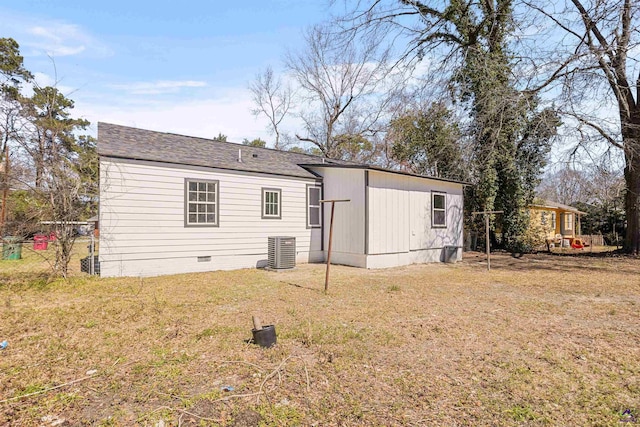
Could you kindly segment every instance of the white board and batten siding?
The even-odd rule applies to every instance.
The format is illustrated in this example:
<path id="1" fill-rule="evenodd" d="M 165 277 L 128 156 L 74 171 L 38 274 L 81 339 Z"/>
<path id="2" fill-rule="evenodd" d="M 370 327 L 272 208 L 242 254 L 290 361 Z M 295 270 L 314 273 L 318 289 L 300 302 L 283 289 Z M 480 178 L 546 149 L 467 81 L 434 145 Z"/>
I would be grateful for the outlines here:
<path id="1" fill-rule="evenodd" d="M 334 224 L 331 259 L 333 263 L 365 268 L 366 264 L 365 247 L 365 170 L 351 168 L 319 167 L 310 169 L 323 176 L 323 198 L 327 200 L 349 200 L 349 202 L 339 202 L 335 204 Z M 331 214 L 331 204 L 326 202 L 323 210 L 324 220 L 324 238 L 325 258 L 328 245 Z"/>
<path id="2" fill-rule="evenodd" d="M 384 268 L 411 264 L 442 261 L 445 246 L 461 247 L 463 235 L 463 184 L 388 172 L 360 168 L 314 167 L 314 171 L 323 176 L 324 199 L 350 199 L 348 203 L 336 203 L 332 251 L 332 263 L 368 268 Z M 434 227 L 432 223 L 432 196 L 434 192 L 445 195 L 446 207 L 446 227 Z M 324 248 L 327 252 L 330 221 L 330 204 L 324 207 Z M 457 249 L 457 258 L 461 257 L 461 249 Z"/>
<path id="3" fill-rule="evenodd" d="M 463 235 L 463 185 L 456 183 L 377 171 L 369 171 L 368 186 L 368 243 L 367 268 L 381 268 L 418 263 L 443 261 L 444 246 L 462 247 Z M 434 227 L 432 223 L 432 196 L 434 192 L 445 195 L 446 209 L 446 227 Z M 457 258 L 461 257 L 461 249 L 457 250 Z"/>
<path id="4" fill-rule="evenodd" d="M 197 167 L 171 165 L 158 162 L 101 158 L 100 167 L 101 180 L 100 197 L 100 259 L 102 276 L 146 276 L 256 267 L 267 261 L 268 236 L 292 236 L 296 238 L 297 262 L 323 261 L 321 229 L 307 228 L 307 185 L 316 183 L 313 179 L 298 178 Z M 218 227 L 185 227 L 185 178 L 218 181 L 219 203 Z M 281 219 L 262 219 L 262 192 L 263 188 L 281 189 Z"/>

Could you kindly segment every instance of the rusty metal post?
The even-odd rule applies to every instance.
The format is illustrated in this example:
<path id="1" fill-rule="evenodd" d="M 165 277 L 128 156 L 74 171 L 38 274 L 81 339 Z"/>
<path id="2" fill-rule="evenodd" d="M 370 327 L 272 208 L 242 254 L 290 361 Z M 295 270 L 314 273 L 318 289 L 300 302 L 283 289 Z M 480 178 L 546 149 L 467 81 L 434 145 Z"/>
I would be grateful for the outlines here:
<path id="1" fill-rule="evenodd" d="M 331 261 L 332 239 L 333 233 L 334 215 L 335 205 L 335 201 L 331 201 L 331 206 L 330 227 L 329 234 L 328 251 L 326 267 L 325 283 L 324 288 L 324 292 L 326 293 L 328 292 L 329 278 Z"/>
<path id="2" fill-rule="evenodd" d="M 331 203 L 331 209 L 330 226 L 329 233 L 328 252 L 327 256 L 325 282 L 324 292 L 327 293 L 328 289 L 331 258 L 332 245 L 333 227 L 334 220 L 335 202 L 350 202 L 350 199 L 335 199 L 333 200 L 320 200 L 319 203 Z"/>
<path id="3" fill-rule="evenodd" d="M 9 160 L 9 148 L 7 143 L 5 146 L 5 161 L 3 185 L 2 204 L 0 215 L 0 236 L 4 235 L 4 229 L 6 221 L 7 213 L 7 203 L 9 187 L 9 169 L 10 165 Z"/>
<path id="4" fill-rule="evenodd" d="M 491 268 L 490 255 L 490 234 L 489 219 L 489 215 L 485 213 L 485 221 L 486 241 L 486 245 L 487 265 L 487 269 L 489 272 Z"/>
<path id="5" fill-rule="evenodd" d="M 490 233 L 489 218 L 491 214 L 501 214 L 505 212 L 501 211 L 483 211 L 481 212 L 472 212 L 472 215 L 484 215 L 485 219 L 486 244 L 487 268 L 488 271 L 490 271 Z"/>

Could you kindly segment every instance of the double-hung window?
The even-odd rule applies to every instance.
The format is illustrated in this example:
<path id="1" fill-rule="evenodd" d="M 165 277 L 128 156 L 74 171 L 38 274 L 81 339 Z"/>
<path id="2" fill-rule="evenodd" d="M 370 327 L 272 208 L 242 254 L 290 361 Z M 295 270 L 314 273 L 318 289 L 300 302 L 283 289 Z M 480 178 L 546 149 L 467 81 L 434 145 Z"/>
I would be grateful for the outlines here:
<path id="1" fill-rule="evenodd" d="M 191 179 L 187 178 L 185 182 L 185 226 L 219 226 L 219 181 Z"/>
<path id="2" fill-rule="evenodd" d="M 321 227 L 321 186 L 307 185 L 307 228 L 314 228 Z"/>
<path id="3" fill-rule="evenodd" d="M 281 219 L 281 189 L 266 188 L 262 188 L 262 219 Z"/>
<path id="4" fill-rule="evenodd" d="M 569 213 L 565 213 L 563 214 L 564 218 L 564 229 L 567 230 L 573 230 L 573 214 Z"/>
<path id="5" fill-rule="evenodd" d="M 432 227 L 446 227 L 446 193 L 432 192 Z"/>

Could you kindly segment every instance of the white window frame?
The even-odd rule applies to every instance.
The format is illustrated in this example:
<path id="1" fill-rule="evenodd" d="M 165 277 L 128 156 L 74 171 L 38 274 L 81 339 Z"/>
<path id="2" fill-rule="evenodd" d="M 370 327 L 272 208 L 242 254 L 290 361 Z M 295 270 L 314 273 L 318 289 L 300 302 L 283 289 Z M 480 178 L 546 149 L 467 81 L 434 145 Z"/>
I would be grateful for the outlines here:
<path id="1" fill-rule="evenodd" d="M 439 192 L 433 191 L 431 197 L 431 210 L 432 228 L 447 228 L 447 194 L 444 192 Z M 444 223 L 440 224 L 436 224 L 435 219 L 435 212 L 444 212 Z M 443 208 L 435 208 L 435 199 L 437 195 L 443 197 Z"/>
<path id="2" fill-rule="evenodd" d="M 564 226 L 564 230 L 571 231 L 573 231 L 574 227 L 573 225 L 574 225 L 573 213 L 564 213 L 564 219 L 563 217 Z"/>
<path id="3" fill-rule="evenodd" d="M 322 187 L 319 185 L 307 185 L 306 194 L 307 228 L 322 228 L 322 208 L 321 203 L 314 205 L 311 204 L 311 198 L 310 193 L 312 189 L 318 191 L 318 200 L 322 200 Z M 318 224 L 311 224 L 311 209 L 318 209 Z"/>
<path id="4" fill-rule="evenodd" d="M 282 211 L 282 204 L 281 189 L 275 188 L 262 188 L 262 219 L 281 219 Z M 268 195 L 269 193 L 277 195 L 277 200 L 275 203 L 270 200 Z M 275 207 L 277 211 L 276 213 L 269 213 L 269 207 Z"/>
<path id="5" fill-rule="evenodd" d="M 185 206 L 184 223 L 184 227 L 219 227 L 219 194 L 220 190 L 219 181 L 215 180 L 208 180 L 192 178 L 185 178 L 184 193 Z M 205 200 L 190 200 L 190 196 L 194 191 L 190 189 L 190 183 L 195 183 L 198 187 L 195 191 L 196 198 L 200 198 L 200 194 L 205 193 Z M 195 215 L 191 207 L 195 207 L 196 222 L 190 221 L 190 215 Z M 205 214 L 205 222 L 198 221 L 198 215 Z M 215 219 L 214 221 L 208 221 L 208 215 L 213 214 Z M 201 183 L 207 186 L 204 191 L 200 190 Z M 201 207 L 205 207 L 205 213 L 200 212 Z M 209 191 L 211 185 L 214 185 L 214 191 Z M 210 212 L 209 206 L 213 206 L 213 211 Z M 213 197 L 208 196 L 213 193 Z"/>

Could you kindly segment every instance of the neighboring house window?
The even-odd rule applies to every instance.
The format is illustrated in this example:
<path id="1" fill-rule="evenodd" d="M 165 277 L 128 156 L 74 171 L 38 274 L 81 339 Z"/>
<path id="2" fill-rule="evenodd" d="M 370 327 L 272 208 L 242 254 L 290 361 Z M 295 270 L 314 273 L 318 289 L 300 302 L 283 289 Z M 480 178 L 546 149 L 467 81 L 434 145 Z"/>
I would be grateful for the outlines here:
<path id="1" fill-rule="evenodd" d="M 189 179 L 185 179 L 185 226 L 218 226 L 219 210 L 219 181 Z"/>
<path id="2" fill-rule="evenodd" d="M 548 217 L 548 212 L 544 211 L 542 211 L 541 214 L 541 225 L 543 226 L 547 226 L 548 220 L 547 215 Z"/>
<path id="3" fill-rule="evenodd" d="M 317 186 L 307 185 L 307 227 L 310 228 L 321 227 L 321 206 L 320 202 L 321 198 L 321 187 Z"/>
<path id="4" fill-rule="evenodd" d="M 262 219 L 281 219 L 281 189 L 262 188 Z"/>
<path id="5" fill-rule="evenodd" d="M 555 231 L 556 227 L 556 212 L 552 212 L 551 215 L 551 220 L 552 226 Z"/>
<path id="6" fill-rule="evenodd" d="M 564 215 L 564 226 L 565 230 L 573 230 L 573 215 L 569 213 L 565 214 Z"/>
<path id="7" fill-rule="evenodd" d="M 432 227 L 446 227 L 446 193 L 437 193 L 433 192 L 432 195 Z"/>

